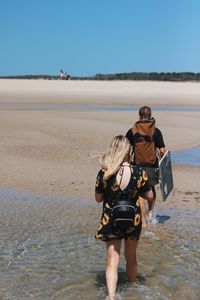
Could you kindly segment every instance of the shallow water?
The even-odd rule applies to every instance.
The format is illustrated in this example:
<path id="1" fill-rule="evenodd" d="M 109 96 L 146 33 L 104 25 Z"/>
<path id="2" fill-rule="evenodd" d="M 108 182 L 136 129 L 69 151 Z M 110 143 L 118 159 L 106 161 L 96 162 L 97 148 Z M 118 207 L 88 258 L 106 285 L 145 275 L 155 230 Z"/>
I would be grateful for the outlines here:
<path id="1" fill-rule="evenodd" d="M 129 105 L 73 105 L 63 104 L 57 103 L 59 104 L 43 103 L 27 103 L 29 104 L 23 103 L 0 103 L 0 109 L 10 109 L 31 110 L 52 110 L 56 109 L 73 110 L 77 111 L 80 110 L 91 110 L 112 111 L 138 111 L 140 107 L 141 106 Z M 198 106 L 151 106 L 154 111 L 188 111 L 193 112 L 200 111 L 200 107 Z"/>
<path id="2" fill-rule="evenodd" d="M 196 166 L 200 166 L 200 147 L 194 147 L 196 148 L 188 149 L 190 150 L 179 151 L 172 153 L 172 160 L 173 160 L 178 163 L 184 164 L 188 164 Z"/>
<path id="3" fill-rule="evenodd" d="M 93 238 L 99 222 L 101 211 L 101 206 L 92 201 L 73 198 L 53 198 L 17 192 L 13 190 L 1 189 L 0 194 L 1 211 L 0 220 L 0 298 L 7 299 L 105 299 L 106 295 L 104 270 L 106 260 L 104 243 Z M 123 256 L 120 263 L 118 293 L 122 299 L 199 299 L 200 291 L 199 279 L 200 253 L 200 212 L 187 210 L 170 209 L 165 204 L 157 206 L 156 224 L 148 226 L 142 235 L 138 248 L 138 270 L 137 283 L 133 285 L 127 285 Z"/>

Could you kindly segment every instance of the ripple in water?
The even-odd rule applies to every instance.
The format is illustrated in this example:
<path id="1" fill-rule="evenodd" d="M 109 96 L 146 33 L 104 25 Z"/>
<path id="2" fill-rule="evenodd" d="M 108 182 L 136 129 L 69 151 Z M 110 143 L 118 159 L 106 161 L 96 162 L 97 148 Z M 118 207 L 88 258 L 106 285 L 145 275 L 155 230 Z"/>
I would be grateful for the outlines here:
<path id="1" fill-rule="evenodd" d="M 53 198 L 27 194 L 10 190 L 2 189 L 0 193 L 1 208 L 0 225 L 0 298 L 5 299 L 100 299 L 105 299 L 106 295 L 104 266 L 106 262 L 105 244 L 93 238 L 100 219 L 101 207 L 94 202 L 82 199 L 70 198 Z M 118 292 L 121 299 L 198 299 L 200 291 L 199 286 L 199 232 L 199 212 L 167 210 L 161 206 L 157 216 L 157 224 L 149 226 L 142 236 L 138 248 L 138 271 L 137 282 L 132 285 L 127 284 L 124 259 L 122 255 L 120 266 Z M 182 222 L 184 214 L 186 221 Z M 170 218 L 161 218 L 168 215 Z"/>

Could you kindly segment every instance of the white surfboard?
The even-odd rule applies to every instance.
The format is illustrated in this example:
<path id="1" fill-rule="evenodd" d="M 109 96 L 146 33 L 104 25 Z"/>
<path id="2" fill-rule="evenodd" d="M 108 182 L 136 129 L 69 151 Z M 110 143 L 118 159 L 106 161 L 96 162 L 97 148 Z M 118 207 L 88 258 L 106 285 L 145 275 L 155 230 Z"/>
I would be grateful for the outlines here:
<path id="1" fill-rule="evenodd" d="M 159 178 L 160 188 L 162 196 L 162 200 L 165 201 L 173 189 L 173 176 L 172 172 L 171 159 L 170 152 L 168 149 L 166 152 L 159 162 Z"/>

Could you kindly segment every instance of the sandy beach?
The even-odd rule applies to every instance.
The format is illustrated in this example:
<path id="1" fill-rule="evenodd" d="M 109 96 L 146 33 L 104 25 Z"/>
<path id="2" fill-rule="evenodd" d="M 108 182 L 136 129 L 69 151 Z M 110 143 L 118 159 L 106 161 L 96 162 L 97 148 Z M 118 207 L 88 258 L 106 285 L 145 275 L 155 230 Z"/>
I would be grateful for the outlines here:
<path id="1" fill-rule="evenodd" d="M 137 110 L 112 110 L 118 106 L 137 106 L 148 105 L 152 106 L 157 125 L 162 131 L 167 149 L 173 153 L 179 150 L 189 149 L 200 145 L 200 83 L 134 82 L 106 82 L 34 80 L 0 80 L 0 126 L 1 144 L 0 149 L 1 179 L 0 200 L 1 206 L 0 229 L 0 298 L 4 299 L 67 299 L 106 299 L 105 278 L 105 245 L 95 240 L 94 236 L 101 214 L 101 205 L 94 202 L 94 188 L 96 175 L 100 167 L 97 156 L 104 152 L 115 135 L 125 134 L 139 116 Z M 157 186 L 156 225 L 149 225 L 142 232 L 138 248 L 138 271 L 136 285 L 127 284 L 124 259 L 122 254 L 119 276 L 119 292 L 124 300 L 139 299 L 198 299 L 199 291 L 199 227 L 200 189 L 199 183 L 200 167 L 173 163 L 174 188 L 166 202 L 162 202 L 159 188 Z M 173 106 L 187 106 L 193 109 L 167 110 Z M 97 109 L 100 105 L 105 106 L 109 105 L 109 109 Z M 154 104 L 163 110 L 154 109 Z"/>
<path id="2" fill-rule="evenodd" d="M 118 134 L 124 134 L 138 118 L 138 111 L 104 111 L 87 109 L 81 110 L 80 105 L 128 105 L 187 106 L 200 107 L 200 83 L 139 82 L 124 81 L 104 82 L 93 81 L 27 80 L 2 80 L 0 82 L 0 117 L 1 139 L 0 155 L 1 171 L 1 186 L 16 189 L 20 191 L 30 191 L 38 194 L 75 196 L 93 199 L 95 177 L 99 167 L 97 156 L 105 150 L 113 137 Z M 191 148 L 200 144 L 200 111 L 156 111 L 152 112 L 158 127 L 162 130 L 167 148 L 173 151 Z M 200 188 L 198 182 L 200 171 L 199 167 L 186 166 L 173 164 L 175 187 L 170 199 L 180 205 L 199 205 L 199 196 Z M 77 105 L 77 109 L 62 109 L 61 104 L 66 106 L 71 105 Z M 57 105 L 55 109 L 47 106 L 51 104 Z M 42 106 L 31 107 L 31 104 L 37 104 Z M 186 197 L 190 202 L 182 202 Z"/>

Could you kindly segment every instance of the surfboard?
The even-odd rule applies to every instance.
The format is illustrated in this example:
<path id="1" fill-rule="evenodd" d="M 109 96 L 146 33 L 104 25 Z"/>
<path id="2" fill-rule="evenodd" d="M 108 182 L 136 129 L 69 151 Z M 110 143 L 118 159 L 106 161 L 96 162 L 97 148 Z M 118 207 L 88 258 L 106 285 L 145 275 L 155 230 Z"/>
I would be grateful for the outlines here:
<path id="1" fill-rule="evenodd" d="M 170 152 L 171 151 L 167 150 L 163 157 L 160 159 L 159 164 L 159 178 L 160 188 L 162 196 L 162 200 L 165 201 L 173 189 L 174 184 L 173 183 L 173 178 L 171 162 L 171 157 Z"/>

